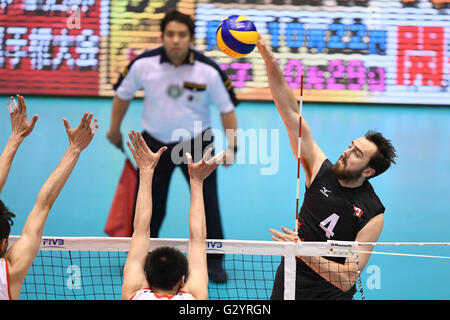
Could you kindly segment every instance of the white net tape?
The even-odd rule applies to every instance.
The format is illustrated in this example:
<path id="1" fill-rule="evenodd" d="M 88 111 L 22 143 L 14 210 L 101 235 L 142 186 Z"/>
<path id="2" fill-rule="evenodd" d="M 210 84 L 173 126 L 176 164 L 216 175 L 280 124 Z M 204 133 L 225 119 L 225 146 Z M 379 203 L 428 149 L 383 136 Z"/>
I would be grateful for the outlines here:
<path id="1" fill-rule="evenodd" d="M 381 250 L 371 251 L 358 251 L 359 245 L 369 246 L 402 248 L 411 247 L 417 248 L 450 246 L 450 243 L 435 242 L 431 243 L 403 243 L 399 242 L 383 243 L 363 243 L 340 241 L 316 242 L 300 242 L 296 243 L 264 241 L 220 240 L 208 239 L 207 244 L 207 254 L 223 254 L 225 258 L 225 268 L 231 273 L 227 285 L 218 285 L 210 284 L 209 293 L 210 299 L 269 299 L 277 267 L 284 258 L 284 300 L 291 300 L 296 298 L 296 256 L 311 257 L 315 256 L 339 258 L 353 258 L 359 277 L 358 253 L 369 253 L 380 255 L 391 255 L 428 258 L 450 259 L 450 256 L 403 252 L 394 253 Z M 129 246 L 130 238 L 89 237 L 43 237 L 39 253 L 24 283 L 21 298 L 28 299 L 120 299 L 120 292 L 123 268 Z M 151 239 L 150 251 L 158 247 L 165 246 L 173 247 L 183 252 L 188 252 L 188 239 L 159 239 Z M 77 292 L 77 269 L 81 277 L 78 283 L 83 292 Z M 11 246 L 19 236 L 10 236 L 9 241 Z M 364 300 L 361 282 L 358 277 L 361 294 Z M 86 289 L 88 283 L 91 289 Z"/>

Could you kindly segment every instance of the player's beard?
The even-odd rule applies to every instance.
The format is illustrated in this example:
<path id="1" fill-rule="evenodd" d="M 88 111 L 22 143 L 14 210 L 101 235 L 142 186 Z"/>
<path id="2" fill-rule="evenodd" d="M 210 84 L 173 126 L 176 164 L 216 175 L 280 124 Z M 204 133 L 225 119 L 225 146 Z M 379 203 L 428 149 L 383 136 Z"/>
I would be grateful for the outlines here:
<path id="1" fill-rule="evenodd" d="M 339 180 L 352 181 L 357 179 L 360 178 L 364 169 L 354 170 L 350 170 L 346 169 L 346 167 L 347 163 L 345 158 L 341 156 L 342 162 L 338 161 L 333 165 L 332 170 L 334 174 Z"/>

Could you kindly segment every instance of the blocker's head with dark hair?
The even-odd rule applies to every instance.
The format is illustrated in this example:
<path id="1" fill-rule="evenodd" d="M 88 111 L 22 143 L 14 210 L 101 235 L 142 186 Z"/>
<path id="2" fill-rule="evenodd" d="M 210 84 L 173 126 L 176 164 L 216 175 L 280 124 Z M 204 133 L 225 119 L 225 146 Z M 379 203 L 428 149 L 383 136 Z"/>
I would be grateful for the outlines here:
<path id="1" fill-rule="evenodd" d="M 9 210 L 1 200 L 0 201 L 0 240 L 7 239 L 9 236 L 11 228 L 11 225 L 13 225 L 13 220 L 12 220 L 15 216 L 15 214 L 9 211 Z"/>
<path id="2" fill-rule="evenodd" d="M 167 290 L 173 290 L 183 278 L 187 276 L 188 270 L 188 261 L 184 254 L 178 250 L 170 247 L 161 247 L 154 250 L 148 254 L 145 266 L 146 277 L 149 284 L 152 289 Z"/>
<path id="3" fill-rule="evenodd" d="M 10 233 L 11 229 L 11 225 L 13 225 L 13 221 L 12 219 L 16 216 L 11 212 L 9 210 L 1 200 L 0 201 L 0 253 L 0 257 L 4 256 L 8 247 L 8 240 Z"/>

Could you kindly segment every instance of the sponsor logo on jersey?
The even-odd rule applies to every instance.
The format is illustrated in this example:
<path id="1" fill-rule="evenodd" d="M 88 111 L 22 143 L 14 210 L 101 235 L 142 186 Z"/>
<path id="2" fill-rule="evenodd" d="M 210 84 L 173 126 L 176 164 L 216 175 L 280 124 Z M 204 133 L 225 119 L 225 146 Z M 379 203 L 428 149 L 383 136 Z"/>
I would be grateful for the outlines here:
<path id="1" fill-rule="evenodd" d="M 329 197 L 328 193 L 331 193 L 331 190 L 327 190 L 323 185 L 322 188 L 320 191 L 324 196 Z"/>

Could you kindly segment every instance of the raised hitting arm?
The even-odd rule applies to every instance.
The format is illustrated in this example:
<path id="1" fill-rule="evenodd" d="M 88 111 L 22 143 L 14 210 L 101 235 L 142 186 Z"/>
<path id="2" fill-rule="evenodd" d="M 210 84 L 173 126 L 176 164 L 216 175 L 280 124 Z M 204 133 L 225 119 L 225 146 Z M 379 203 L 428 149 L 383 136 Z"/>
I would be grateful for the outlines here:
<path id="1" fill-rule="evenodd" d="M 11 165 L 16 152 L 23 141 L 32 131 L 39 116 L 34 115 L 30 122 L 28 120 L 25 99 L 21 96 L 17 94 L 17 104 L 13 97 L 11 97 L 11 103 L 7 103 L 8 108 L 11 120 L 11 125 L 12 133 L 4 150 L 0 156 L 0 194 L 5 184 L 10 171 Z"/>
<path id="2" fill-rule="evenodd" d="M 188 161 L 188 168 L 190 177 L 191 195 L 189 217 L 189 236 L 188 259 L 189 271 L 187 280 L 182 290 L 190 293 L 195 299 L 204 300 L 208 298 L 208 276 L 206 254 L 206 223 L 203 192 L 203 182 L 219 165 L 225 161 L 225 154 L 223 151 L 214 157 L 209 158 L 213 149 L 209 148 L 201 161 L 194 163 L 190 154 L 186 154 Z"/>
<path id="3" fill-rule="evenodd" d="M 97 129 L 96 120 L 92 121 L 93 114 L 85 113 L 78 128 L 72 129 L 66 119 L 63 120 L 69 140 L 69 146 L 57 167 L 41 188 L 34 206 L 27 218 L 23 229 L 19 239 L 15 243 L 6 253 L 6 258 L 9 264 L 10 275 L 11 295 L 13 299 L 18 299 L 22 283 L 39 249 L 44 226 L 49 212 L 74 168 L 82 151 L 87 147 L 92 140 Z"/>
<path id="4" fill-rule="evenodd" d="M 276 107 L 286 127 L 294 156 L 297 157 L 298 150 L 299 116 L 298 102 L 292 90 L 285 79 L 282 71 L 272 52 L 263 39 L 259 37 L 257 48 L 263 59 L 265 64 L 268 77 L 269 85 Z M 310 128 L 303 117 L 302 125 L 301 163 L 306 175 L 306 186 L 310 185 L 326 157 L 325 155 L 313 139 Z"/>
<path id="5" fill-rule="evenodd" d="M 154 170 L 162 154 L 168 147 L 162 147 L 157 153 L 153 153 L 146 144 L 141 134 L 132 130 L 129 135 L 131 143 L 126 142 L 134 158 L 139 169 L 140 181 L 134 219 L 134 229 L 131 240 L 127 260 L 124 269 L 122 292 L 122 299 L 127 300 L 137 291 L 148 286 L 144 269 L 145 261 L 149 252 L 150 238 L 150 223 L 152 215 L 152 183 Z"/>

